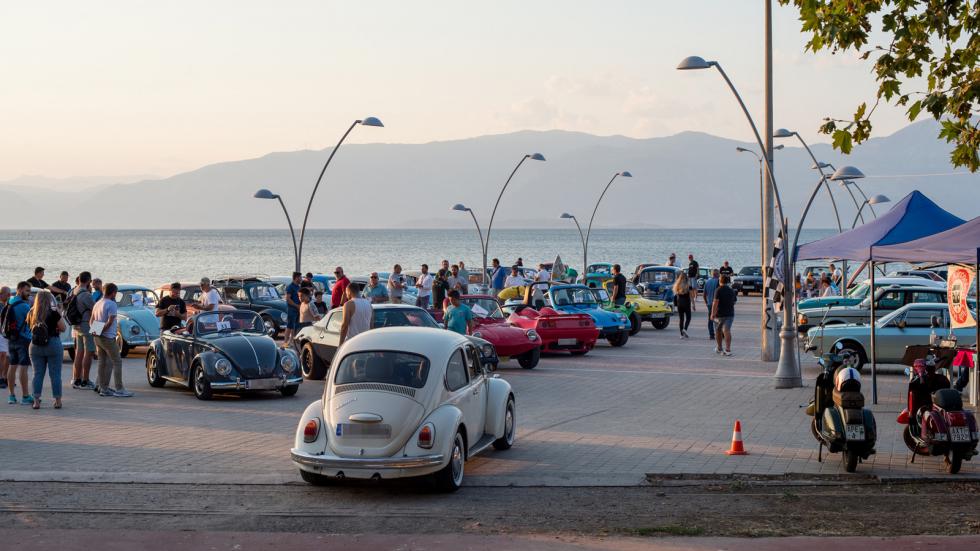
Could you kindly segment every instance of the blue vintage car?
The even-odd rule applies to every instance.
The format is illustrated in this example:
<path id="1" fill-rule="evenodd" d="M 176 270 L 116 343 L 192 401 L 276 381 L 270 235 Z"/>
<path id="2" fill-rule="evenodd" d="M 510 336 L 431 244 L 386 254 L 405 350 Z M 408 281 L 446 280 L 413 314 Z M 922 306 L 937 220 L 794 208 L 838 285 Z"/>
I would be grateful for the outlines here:
<path id="1" fill-rule="evenodd" d="M 673 287 L 678 274 L 682 271 L 679 267 L 665 266 L 651 266 L 642 269 L 633 277 L 633 282 L 641 292 L 644 298 L 655 300 L 662 300 L 672 304 L 674 296 Z"/>
<path id="2" fill-rule="evenodd" d="M 267 390 L 280 392 L 284 396 L 291 396 L 296 393 L 303 379 L 297 354 L 292 349 L 279 347 L 267 333 L 264 321 L 257 313 L 245 310 L 203 312 L 192 317 L 183 329 L 165 331 L 152 343 L 146 359 L 147 382 L 154 387 L 163 387 L 168 381 L 191 388 L 198 399 L 209 400 L 215 391 Z"/>
<path id="3" fill-rule="evenodd" d="M 117 317 L 118 321 L 117 343 L 121 356 L 125 357 L 134 348 L 138 347 L 149 346 L 152 341 L 160 336 L 159 321 L 155 313 L 155 308 L 158 298 L 155 292 L 145 287 L 137 285 L 119 284 L 116 301 L 118 309 Z"/>
<path id="4" fill-rule="evenodd" d="M 552 308 L 561 313 L 576 314 L 588 314 L 593 320 L 599 331 L 599 338 L 607 339 L 611 346 L 617 347 L 625 345 L 629 337 L 631 326 L 629 319 L 621 313 L 604 310 L 591 289 L 585 285 L 579 284 L 559 284 L 549 286 L 548 297 Z"/>

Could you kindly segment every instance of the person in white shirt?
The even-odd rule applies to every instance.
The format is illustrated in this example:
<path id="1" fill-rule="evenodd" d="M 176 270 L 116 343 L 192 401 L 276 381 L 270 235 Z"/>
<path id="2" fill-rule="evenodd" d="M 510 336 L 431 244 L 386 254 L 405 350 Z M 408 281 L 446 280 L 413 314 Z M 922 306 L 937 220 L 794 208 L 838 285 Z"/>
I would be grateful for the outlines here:
<path id="1" fill-rule="evenodd" d="M 421 264 L 421 273 L 416 282 L 417 294 L 417 301 L 416 305 L 427 310 L 432 292 L 433 277 L 428 271 L 428 264 Z"/>
<path id="2" fill-rule="evenodd" d="M 221 302 L 221 300 L 217 290 L 212 287 L 209 278 L 205 277 L 200 280 L 201 290 L 201 297 L 198 303 L 200 310 L 205 311 L 214 311 Z"/>
<path id="3" fill-rule="evenodd" d="M 535 281 L 542 282 L 546 282 L 551 280 L 551 274 L 546 268 L 544 264 L 538 264 L 538 271 L 535 278 Z"/>
<path id="4" fill-rule="evenodd" d="M 519 275 L 519 271 L 518 266 L 514 265 L 511 269 L 511 274 L 507 276 L 505 280 L 504 287 L 507 288 L 518 286 L 523 286 L 525 283 L 525 279 Z"/>

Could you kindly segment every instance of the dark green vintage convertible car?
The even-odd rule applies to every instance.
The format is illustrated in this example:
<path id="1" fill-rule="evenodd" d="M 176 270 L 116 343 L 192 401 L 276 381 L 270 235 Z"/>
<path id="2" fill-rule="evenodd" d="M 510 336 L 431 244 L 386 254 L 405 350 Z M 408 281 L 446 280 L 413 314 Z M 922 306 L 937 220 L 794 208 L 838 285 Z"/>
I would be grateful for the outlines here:
<path id="1" fill-rule="evenodd" d="M 271 390 L 280 392 L 284 396 L 291 396 L 295 394 L 303 380 L 297 355 L 292 349 L 280 349 L 268 334 L 262 319 L 257 313 L 245 310 L 200 312 L 189 320 L 186 327 L 175 327 L 162 332 L 160 337 L 152 342 L 146 358 L 147 381 L 152 387 L 163 387 L 168 381 L 191 388 L 198 399 L 205 400 L 211 399 L 215 391 Z"/>

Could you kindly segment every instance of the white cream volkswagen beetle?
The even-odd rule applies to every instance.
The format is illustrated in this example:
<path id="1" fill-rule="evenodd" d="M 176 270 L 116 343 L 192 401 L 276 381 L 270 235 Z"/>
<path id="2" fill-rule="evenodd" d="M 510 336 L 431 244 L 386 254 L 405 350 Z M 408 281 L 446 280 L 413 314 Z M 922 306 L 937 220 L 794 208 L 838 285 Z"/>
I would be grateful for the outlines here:
<path id="1" fill-rule="evenodd" d="M 511 385 L 481 365 L 479 352 L 469 338 L 447 330 L 411 327 L 392 327 L 366 331 L 343 344 L 334 358 L 326 379 L 323 398 L 309 405 L 299 423 L 291 456 L 305 481 L 318 486 L 339 478 L 379 479 L 413 477 L 433 474 L 437 486 L 446 491 L 455 491 L 462 484 L 465 461 L 490 446 L 502 451 L 513 446 L 516 430 L 516 405 Z"/>

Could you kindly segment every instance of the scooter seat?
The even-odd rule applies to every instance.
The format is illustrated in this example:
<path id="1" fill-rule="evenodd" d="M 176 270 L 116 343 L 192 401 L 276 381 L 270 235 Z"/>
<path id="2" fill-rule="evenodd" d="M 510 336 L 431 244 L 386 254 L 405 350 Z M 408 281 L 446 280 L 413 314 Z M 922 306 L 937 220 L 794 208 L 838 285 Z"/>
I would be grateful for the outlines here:
<path id="1" fill-rule="evenodd" d="M 939 407 L 946 411 L 961 411 L 963 408 L 962 398 L 960 392 L 948 388 L 937 390 L 933 395 L 933 403 Z"/>
<path id="2" fill-rule="evenodd" d="M 858 391 L 844 391 L 842 392 L 835 389 L 833 392 L 833 400 L 834 404 L 844 409 L 860 409 L 864 408 L 864 397 L 862 393 Z"/>

